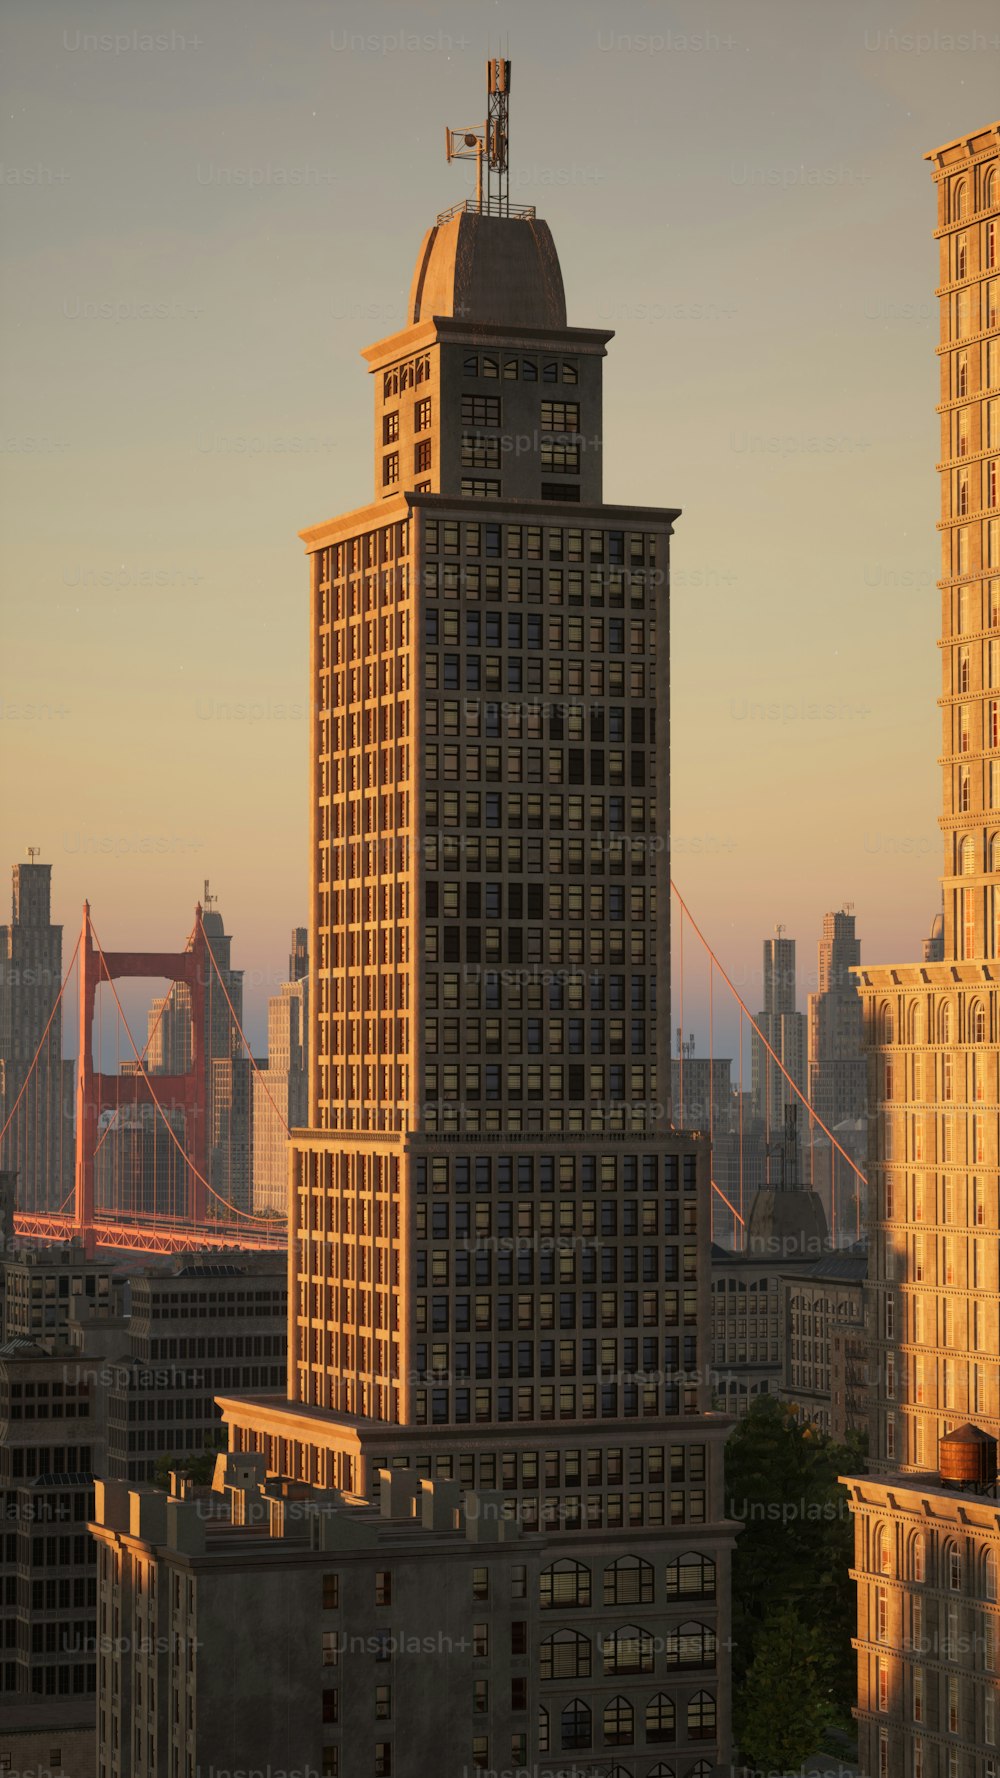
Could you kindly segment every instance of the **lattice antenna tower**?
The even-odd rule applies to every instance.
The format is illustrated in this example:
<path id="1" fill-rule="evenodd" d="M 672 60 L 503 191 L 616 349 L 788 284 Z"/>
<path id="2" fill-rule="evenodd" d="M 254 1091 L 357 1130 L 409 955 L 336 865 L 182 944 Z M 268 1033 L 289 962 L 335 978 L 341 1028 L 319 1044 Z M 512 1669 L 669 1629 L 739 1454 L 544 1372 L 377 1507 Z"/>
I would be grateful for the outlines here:
<path id="1" fill-rule="evenodd" d="M 487 62 L 487 117 L 482 125 L 456 129 L 446 127 L 446 158 L 448 162 L 459 159 L 476 160 L 476 211 L 503 216 L 509 215 L 509 98 L 512 63 L 507 59 L 490 57 Z M 486 173 L 484 205 L 484 165 Z"/>

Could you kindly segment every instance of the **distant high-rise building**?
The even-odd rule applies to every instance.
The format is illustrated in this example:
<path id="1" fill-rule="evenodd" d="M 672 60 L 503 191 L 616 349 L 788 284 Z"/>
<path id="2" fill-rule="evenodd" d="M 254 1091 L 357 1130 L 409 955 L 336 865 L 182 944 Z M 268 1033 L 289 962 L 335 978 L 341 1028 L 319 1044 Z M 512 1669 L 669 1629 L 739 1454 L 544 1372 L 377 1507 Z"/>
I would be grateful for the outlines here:
<path id="1" fill-rule="evenodd" d="M 866 1106 L 866 1065 L 862 1047 L 862 1008 L 856 980 L 850 971 L 860 963 L 861 943 L 855 934 L 855 915 L 846 909 L 824 915 L 823 933 L 818 946 L 818 989 L 808 996 L 809 1041 L 808 1046 L 809 1101 L 816 1113 L 830 1129 L 845 1118 L 858 1118 Z"/>
<path id="2" fill-rule="evenodd" d="M 862 1005 L 853 971 L 860 962 L 861 946 L 855 932 L 855 916 L 849 908 L 825 914 L 818 949 L 818 987 L 808 998 L 808 1098 L 815 1113 L 852 1160 L 866 1111 L 867 1074 L 862 1039 Z M 859 1189 L 857 1173 L 821 1132 L 809 1131 L 814 1187 L 821 1193 L 835 1239 L 840 1230 L 840 1218 L 848 1216 Z"/>
<path id="3" fill-rule="evenodd" d="M 94 1162 L 95 1208 L 122 1216 L 184 1215 L 186 1200 L 186 1164 L 183 1153 L 185 1131 L 183 1111 L 145 1103 L 103 1112 L 99 1120 Z"/>
<path id="4" fill-rule="evenodd" d="M 767 1178 L 767 1147 L 762 1131 L 750 1112 L 749 1096 L 732 1087 L 732 1058 L 696 1056 L 686 1044 L 682 1068 L 680 1056 L 671 1059 L 671 1100 L 674 1119 L 681 1127 L 701 1130 L 711 1137 L 712 1180 L 719 1191 L 713 1193 L 712 1227 L 714 1240 L 725 1248 L 742 1246 L 740 1219 Z"/>
<path id="5" fill-rule="evenodd" d="M 944 916 L 940 959 L 861 968 L 869 1100 L 871 1476 L 849 1478 L 856 1523 L 860 1769 L 884 1778 L 992 1778 L 1000 1760 L 1000 1536 L 995 1481 L 1000 1419 L 1000 1231 L 998 1193 L 1000 1138 L 1000 228 L 1000 122 L 933 150 L 939 251 L 942 589 Z"/>
<path id="6" fill-rule="evenodd" d="M 308 1113 L 308 952 L 306 928 L 294 929 L 289 964 L 290 979 L 269 1002 L 267 1067 L 256 1071 L 253 1082 L 253 1205 L 255 1212 L 270 1211 L 286 1217 L 288 1206 L 288 1138 L 285 1131 L 305 1127 Z"/>
<path id="7" fill-rule="evenodd" d="M 154 998 L 147 1019 L 148 1042 L 145 1068 L 150 1073 L 183 1074 L 191 1066 L 192 1052 L 191 1022 L 192 1018 L 190 990 L 187 983 L 176 982 L 166 995 Z"/>
<path id="8" fill-rule="evenodd" d="M 685 1052 L 684 1058 L 674 1057 L 671 1061 L 671 1102 L 676 1120 L 683 1127 L 721 1134 L 732 1129 L 737 1121 L 738 1107 L 733 1095 L 731 1058 L 698 1056 Z"/>
<path id="9" fill-rule="evenodd" d="M 763 1008 L 756 1016 L 756 1024 L 777 1058 L 777 1063 L 756 1031 L 751 1036 L 751 1089 L 754 1115 L 762 1124 L 766 1141 L 776 1143 L 783 1140 L 786 1105 L 799 1103 L 796 1094 L 782 1070 L 786 1071 L 800 1092 L 805 1093 L 807 1066 L 807 1029 L 805 1017 L 796 1010 L 796 940 L 782 937 L 780 927 L 777 936 L 765 940 L 763 946 Z"/>
<path id="10" fill-rule="evenodd" d="M 225 1214 L 220 1198 L 242 1210 L 250 1208 L 251 1182 L 252 1067 L 234 1023 L 233 1014 L 243 1023 L 243 971 L 232 968 L 232 942 L 206 885 L 206 905 L 203 922 L 208 945 L 219 969 L 208 967 L 205 998 L 205 1025 L 206 1113 L 208 1124 L 209 1183 L 218 1197 L 208 1196 L 209 1214 Z M 150 1075 L 184 1073 L 191 1065 L 191 997 L 187 983 L 175 982 L 164 996 L 154 998 L 147 1016 L 148 1046 L 145 1068 Z M 123 1074 L 134 1072 L 137 1063 L 122 1068 Z"/>
<path id="11" fill-rule="evenodd" d="M 62 1060 L 62 1006 L 55 1011 L 44 1045 L 39 1051 L 62 982 L 62 927 L 51 922 L 51 865 L 32 861 L 13 866 L 12 922 L 0 928 L 0 1129 L 4 1126 L 24 1087 L 37 1052 L 39 1060 L 0 1148 L 0 1169 L 17 1172 L 17 1208 L 40 1211 L 59 1210 L 72 1187 L 74 1162 L 74 1090 L 72 1062 Z"/>

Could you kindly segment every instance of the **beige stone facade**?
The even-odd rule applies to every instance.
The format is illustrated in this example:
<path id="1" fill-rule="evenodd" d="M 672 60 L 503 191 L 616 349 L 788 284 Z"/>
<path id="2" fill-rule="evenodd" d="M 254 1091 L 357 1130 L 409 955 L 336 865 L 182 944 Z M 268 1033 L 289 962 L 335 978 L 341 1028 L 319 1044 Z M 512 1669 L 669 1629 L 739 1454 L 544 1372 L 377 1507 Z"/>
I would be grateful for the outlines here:
<path id="1" fill-rule="evenodd" d="M 1000 125 L 993 124 L 929 154 L 937 189 L 940 278 L 942 625 L 944 924 L 942 960 L 859 970 L 869 1071 L 871 1239 L 871 1463 L 877 1479 L 853 1483 L 859 1584 L 859 1705 L 862 1768 L 880 1778 L 993 1778 L 997 1770 L 995 1600 L 997 1506 L 994 1494 L 942 1488 L 937 1477 L 941 1436 L 969 1422 L 995 1439 L 1000 1432 L 998 1149 L 1000 1098 L 1000 485 Z M 911 1644 L 921 1612 L 935 1638 L 925 1659 Z M 878 1536 L 883 1554 L 873 1560 L 870 1538 Z"/>

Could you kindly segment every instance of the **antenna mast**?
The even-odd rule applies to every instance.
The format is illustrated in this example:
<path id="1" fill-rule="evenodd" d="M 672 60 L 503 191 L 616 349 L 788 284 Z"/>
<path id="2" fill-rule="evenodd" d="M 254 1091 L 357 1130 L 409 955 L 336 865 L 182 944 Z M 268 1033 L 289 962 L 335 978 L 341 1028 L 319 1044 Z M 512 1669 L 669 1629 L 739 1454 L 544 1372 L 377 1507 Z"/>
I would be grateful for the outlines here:
<path id="1" fill-rule="evenodd" d="M 476 191 L 475 210 L 481 215 L 484 211 L 483 169 L 486 165 L 486 213 L 509 216 L 508 103 L 511 74 L 511 61 L 501 58 L 490 58 L 487 62 L 487 117 L 482 125 L 464 129 L 446 128 L 446 158 L 448 162 L 459 159 L 476 159 Z"/>

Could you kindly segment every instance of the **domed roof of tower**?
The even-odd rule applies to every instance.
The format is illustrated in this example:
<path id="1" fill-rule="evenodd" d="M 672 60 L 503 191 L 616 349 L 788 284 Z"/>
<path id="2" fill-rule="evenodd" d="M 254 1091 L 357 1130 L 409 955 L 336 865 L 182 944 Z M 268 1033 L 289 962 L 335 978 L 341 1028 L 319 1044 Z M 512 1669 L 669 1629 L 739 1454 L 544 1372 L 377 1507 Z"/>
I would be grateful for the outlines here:
<path id="1" fill-rule="evenodd" d="M 756 1192 L 747 1222 L 745 1253 L 759 1258 L 773 1257 L 777 1260 L 819 1258 L 829 1250 L 829 1236 L 826 1215 L 818 1193 L 802 1188 L 784 1189 L 767 1186 Z"/>
<path id="2" fill-rule="evenodd" d="M 463 210 L 427 230 L 416 262 L 408 310 L 408 325 L 437 316 L 500 327 L 562 329 L 567 326 L 565 295 L 558 257 L 548 224 L 533 217 L 504 217 Z"/>

